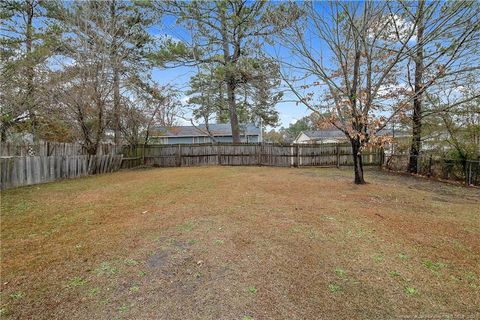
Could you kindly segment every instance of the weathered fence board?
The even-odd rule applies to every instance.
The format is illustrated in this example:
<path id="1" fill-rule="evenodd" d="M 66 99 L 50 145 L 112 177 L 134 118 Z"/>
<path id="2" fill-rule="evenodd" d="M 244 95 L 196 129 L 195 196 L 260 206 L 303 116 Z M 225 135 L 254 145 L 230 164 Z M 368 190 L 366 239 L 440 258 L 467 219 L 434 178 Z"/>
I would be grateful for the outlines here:
<path id="1" fill-rule="evenodd" d="M 81 155 L 77 156 L 41 156 L 19 157 L 4 157 L 0 158 L 0 187 L 3 189 L 48 182 L 60 179 L 74 178 L 93 174 L 97 174 L 115 171 L 120 169 L 122 162 L 122 155 L 100 155 L 94 156 Z"/>
<path id="2" fill-rule="evenodd" d="M 141 159 L 144 164 L 150 166 L 169 167 L 184 166 L 219 165 L 240 166 L 250 166 L 254 165 L 294 167 L 307 166 L 349 166 L 353 165 L 352 151 L 350 145 L 337 144 L 295 145 L 263 144 L 198 144 L 196 145 L 150 145 L 125 148 L 123 154 L 132 159 Z M 383 150 L 379 148 L 369 148 L 363 152 L 363 159 L 364 165 L 381 165 L 383 160 Z"/>

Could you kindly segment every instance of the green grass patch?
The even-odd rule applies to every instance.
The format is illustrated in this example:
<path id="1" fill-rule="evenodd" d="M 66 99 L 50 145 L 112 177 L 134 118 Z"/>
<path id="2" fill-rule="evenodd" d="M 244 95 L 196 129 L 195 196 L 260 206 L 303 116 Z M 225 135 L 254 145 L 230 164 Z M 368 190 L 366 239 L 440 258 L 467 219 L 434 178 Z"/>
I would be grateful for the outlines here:
<path id="1" fill-rule="evenodd" d="M 10 313 L 6 307 L 1 307 L 0 310 L 0 317 L 9 315 Z"/>
<path id="2" fill-rule="evenodd" d="M 416 295 L 418 294 L 418 290 L 416 288 L 412 287 L 405 287 L 405 292 L 409 295 Z"/>
<path id="3" fill-rule="evenodd" d="M 334 271 L 337 276 L 341 278 L 345 278 L 346 274 L 346 271 L 340 268 L 335 268 Z"/>
<path id="4" fill-rule="evenodd" d="M 92 288 L 87 291 L 87 295 L 91 297 L 97 296 L 100 291 L 100 289 L 98 288 Z"/>
<path id="5" fill-rule="evenodd" d="M 118 312 L 123 313 L 127 312 L 129 309 L 129 307 L 125 304 L 122 305 L 117 308 Z"/>
<path id="6" fill-rule="evenodd" d="M 23 292 L 14 292 L 9 296 L 14 300 L 19 300 L 23 298 L 24 296 Z"/>
<path id="7" fill-rule="evenodd" d="M 398 257 L 399 259 L 404 260 L 408 260 L 409 258 L 406 254 L 400 253 L 399 252 Z"/>
<path id="8" fill-rule="evenodd" d="M 478 283 L 478 278 L 476 274 L 472 272 L 469 272 L 465 273 L 465 278 L 469 286 L 474 289 L 479 289 L 480 287 L 480 286 Z"/>
<path id="9" fill-rule="evenodd" d="M 400 273 L 397 271 L 392 271 L 388 274 L 392 277 L 400 277 Z"/>
<path id="10" fill-rule="evenodd" d="M 86 280 L 78 276 L 74 277 L 69 280 L 69 287 L 80 287 L 85 285 L 86 284 Z"/>
<path id="11" fill-rule="evenodd" d="M 252 294 L 256 294 L 258 290 L 257 289 L 257 288 L 253 286 L 248 288 L 248 292 L 250 292 Z"/>
<path id="12" fill-rule="evenodd" d="M 195 225 L 193 221 L 187 221 L 182 224 L 178 226 L 177 227 L 177 228 L 179 231 L 188 232 L 192 231 L 194 229 Z"/>
<path id="13" fill-rule="evenodd" d="M 328 290 L 332 293 L 334 293 L 338 292 L 341 288 L 338 284 L 332 283 L 331 282 L 328 286 Z"/>
<path id="14" fill-rule="evenodd" d="M 433 262 L 430 260 L 426 260 L 422 263 L 424 267 L 435 272 L 437 272 L 447 267 L 447 264 L 440 262 Z"/>
<path id="15" fill-rule="evenodd" d="M 138 293 L 140 289 L 139 286 L 133 286 L 128 290 L 132 293 Z"/>
<path id="16" fill-rule="evenodd" d="M 140 263 L 137 260 L 128 258 L 129 259 L 125 259 L 124 263 L 128 266 L 136 266 Z"/>
<path id="17" fill-rule="evenodd" d="M 117 268 L 110 263 L 105 261 L 104 263 L 103 261 L 97 269 L 95 269 L 96 274 L 100 276 L 103 275 L 113 275 L 118 273 L 119 272 L 118 268 Z"/>

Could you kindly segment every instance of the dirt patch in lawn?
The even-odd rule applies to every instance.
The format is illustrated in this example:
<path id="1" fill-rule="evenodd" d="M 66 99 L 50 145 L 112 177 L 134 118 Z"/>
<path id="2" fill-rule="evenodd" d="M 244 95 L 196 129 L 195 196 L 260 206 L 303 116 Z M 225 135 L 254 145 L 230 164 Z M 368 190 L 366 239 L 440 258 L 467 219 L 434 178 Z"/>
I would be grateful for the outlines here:
<path id="1" fill-rule="evenodd" d="M 158 251 L 160 252 L 155 253 L 149 257 L 146 261 L 148 267 L 153 268 L 159 268 L 164 267 L 167 265 L 168 261 L 168 253 L 163 251 Z"/>
<path id="2" fill-rule="evenodd" d="M 480 190 L 370 170 L 365 174 L 369 185 L 353 186 L 351 170 L 318 168 L 203 167 L 135 170 L 10 190 L 1 193 L 1 318 L 26 319 L 311 319 L 460 318 L 477 318 L 480 299 Z"/>

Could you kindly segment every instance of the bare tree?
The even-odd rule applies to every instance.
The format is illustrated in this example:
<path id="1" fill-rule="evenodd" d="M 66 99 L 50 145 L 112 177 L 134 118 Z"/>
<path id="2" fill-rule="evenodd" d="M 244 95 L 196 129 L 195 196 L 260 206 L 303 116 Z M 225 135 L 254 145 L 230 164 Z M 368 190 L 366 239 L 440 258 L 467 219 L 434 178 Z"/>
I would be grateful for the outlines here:
<path id="1" fill-rule="evenodd" d="M 423 106 L 426 92 L 440 80 L 458 76 L 458 74 L 471 71 L 480 67 L 477 61 L 480 31 L 479 23 L 479 2 L 471 1 L 439 2 L 435 1 L 429 2 L 419 0 L 415 2 L 399 2 L 405 11 L 405 18 L 410 21 L 416 22 L 416 40 L 411 52 L 411 60 L 413 64 L 409 62 L 407 66 L 407 81 L 413 92 L 412 133 L 412 138 L 408 170 L 413 173 L 417 173 L 417 164 L 421 149 L 423 119 L 425 118 Z"/>
<path id="2" fill-rule="evenodd" d="M 109 75 L 106 71 L 107 62 L 93 64 L 89 63 L 83 64 L 77 60 L 76 65 L 69 68 L 60 75 L 59 82 L 52 93 L 56 99 L 57 107 L 63 109 L 65 118 L 69 119 L 75 126 L 83 144 L 89 154 L 95 155 L 100 144 L 104 139 L 105 131 L 110 122 L 108 115 L 111 109 L 111 105 L 110 96 L 112 88 L 111 84 L 107 80 Z"/>
<path id="3" fill-rule="evenodd" d="M 400 103 L 408 93 L 399 85 L 397 78 L 399 62 L 405 61 L 409 53 L 408 43 L 414 35 L 415 23 L 409 28 L 404 28 L 405 22 L 401 14 L 402 9 L 385 2 L 373 2 L 367 1 L 360 3 L 334 2 L 318 5 L 307 3 L 297 9 L 303 12 L 304 18 L 285 30 L 281 37 L 282 42 L 292 53 L 291 59 L 283 62 L 284 69 L 283 78 L 300 103 L 305 105 L 319 115 L 320 122 L 329 123 L 343 132 L 351 143 L 353 153 L 355 184 L 365 184 L 363 173 L 362 152 L 370 144 L 382 144 L 386 138 L 377 134 L 394 117 L 405 111 L 405 103 Z"/>
<path id="4" fill-rule="evenodd" d="M 103 19 L 94 6 L 77 2 L 57 13 L 64 24 L 68 37 L 64 42 L 64 66 L 52 75 L 51 93 L 57 104 L 51 107 L 63 109 L 66 117 L 75 126 L 83 144 L 89 154 L 96 154 L 100 143 L 104 140 L 105 132 L 111 121 L 112 102 L 111 97 L 113 86 L 111 80 L 110 58 L 108 44 L 103 41 L 103 35 L 96 26 L 100 24 Z"/>
<path id="5" fill-rule="evenodd" d="M 154 126 L 171 127 L 176 125 L 180 112 L 180 104 L 173 88 L 166 86 L 161 86 L 155 83 L 148 85 L 144 83 L 141 87 L 134 91 L 134 96 L 129 99 L 125 99 L 124 104 L 125 109 L 122 113 L 121 128 L 125 138 L 132 145 L 140 143 L 147 144 L 149 140 L 150 134 Z"/>
<path id="6" fill-rule="evenodd" d="M 439 137 L 433 141 L 433 147 L 437 146 L 442 147 L 445 156 L 456 158 L 461 160 L 464 166 L 468 159 L 478 159 L 480 156 L 480 87 L 477 81 L 479 74 L 478 72 L 471 72 L 467 74 L 457 75 L 456 80 L 440 81 L 425 94 L 425 107 L 422 114 L 426 120 L 425 124 L 428 130 Z"/>

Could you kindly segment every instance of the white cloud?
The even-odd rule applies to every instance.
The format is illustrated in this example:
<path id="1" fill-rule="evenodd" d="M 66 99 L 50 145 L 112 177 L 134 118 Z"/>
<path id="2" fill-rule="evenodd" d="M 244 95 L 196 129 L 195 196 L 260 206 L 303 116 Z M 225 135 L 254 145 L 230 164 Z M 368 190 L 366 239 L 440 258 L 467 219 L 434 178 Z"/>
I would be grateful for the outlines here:
<path id="1" fill-rule="evenodd" d="M 376 29 L 381 30 L 383 39 L 389 41 L 397 41 L 399 36 L 402 42 L 406 41 L 408 38 L 408 42 L 416 42 L 416 35 L 412 33 L 414 25 L 411 21 L 409 21 L 398 15 L 390 15 L 386 17 L 387 23 L 384 18 L 384 20 L 378 21 L 378 25 L 372 26 L 369 30 L 369 34 L 370 38 L 373 38 L 373 34 Z M 387 26 L 384 28 L 386 22 Z"/>
<path id="2" fill-rule="evenodd" d="M 186 104 L 190 98 L 188 95 L 183 96 L 180 100 L 182 105 Z"/>
<path id="3" fill-rule="evenodd" d="M 177 118 L 178 125 L 181 126 L 187 126 L 191 125 L 191 122 L 189 120 L 182 118 Z"/>

